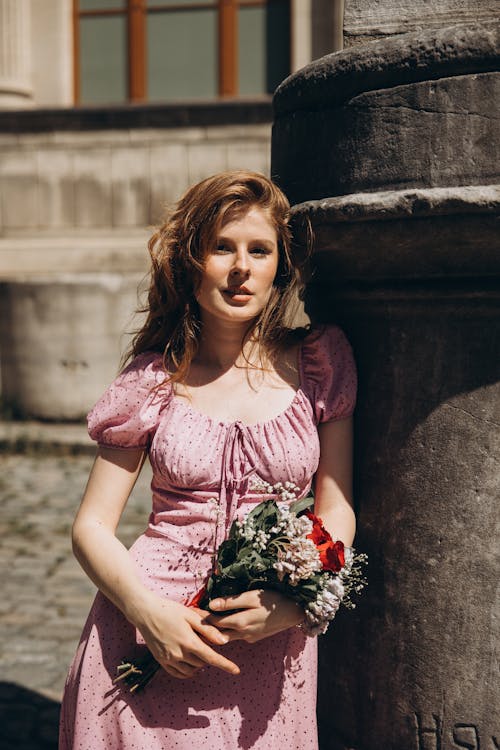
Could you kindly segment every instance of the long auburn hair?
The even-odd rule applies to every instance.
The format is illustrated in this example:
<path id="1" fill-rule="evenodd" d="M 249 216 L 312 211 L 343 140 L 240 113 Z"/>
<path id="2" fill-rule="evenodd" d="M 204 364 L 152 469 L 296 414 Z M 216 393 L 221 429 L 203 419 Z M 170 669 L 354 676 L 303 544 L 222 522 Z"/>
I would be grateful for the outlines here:
<path id="1" fill-rule="evenodd" d="M 302 284 L 298 249 L 293 245 L 288 224 L 290 205 L 285 195 L 270 179 L 258 173 L 244 170 L 222 172 L 205 179 L 187 190 L 178 202 L 164 224 L 155 231 L 148 244 L 151 261 L 150 281 L 147 305 L 140 311 L 147 314 L 146 321 L 136 334 L 124 361 L 146 351 L 155 351 L 162 354 L 164 368 L 171 374 L 170 382 L 183 382 L 197 349 L 201 328 L 200 310 L 195 296 L 202 277 L 205 257 L 215 241 L 218 230 L 225 224 L 244 215 L 250 209 L 255 207 L 266 211 L 277 233 L 279 258 L 277 271 L 270 298 L 256 321 L 252 321 L 243 339 L 242 344 L 252 335 L 258 342 L 261 359 L 274 357 L 286 343 L 294 338 L 292 325 L 297 309 Z"/>

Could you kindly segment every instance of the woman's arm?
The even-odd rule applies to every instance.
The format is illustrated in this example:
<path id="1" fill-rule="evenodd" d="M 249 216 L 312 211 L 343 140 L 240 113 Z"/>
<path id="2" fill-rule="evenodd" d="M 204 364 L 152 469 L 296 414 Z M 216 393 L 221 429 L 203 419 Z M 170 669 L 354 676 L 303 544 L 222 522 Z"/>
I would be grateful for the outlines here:
<path id="1" fill-rule="evenodd" d="M 191 676 L 199 667 L 211 664 L 234 674 L 239 672 L 238 667 L 208 646 L 207 641 L 217 644 L 227 643 L 227 638 L 206 621 L 206 617 L 200 611 L 160 597 L 147 589 L 139 579 L 133 562 L 126 549 L 115 535 L 118 523 L 144 461 L 144 452 L 140 450 L 119 450 L 108 448 L 100 448 L 89 479 L 80 508 L 74 522 L 72 536 L 74 553 L 85 571 L 98 588 L 118 607 L 132 624 L 139 629 L 153 655 L 168 672 L 177 677 Z"/>
<path id="2" fill-rule="evenodd" d="M 352 503 L 352 417 L 345 419 L 321 424 L 319 428 L 320 448 L 320 460 L 314 483 L 315 501 L 315 513 L 322 518 L 325 526 L 335 540 L 341 539 L 348 547 L 352 544 L 355 530 L 355 520 Z M 256 590 L 243 593 L 239 596 L 213 600 L 211 610 L 221 615 L 210 620 L 226 632 L 232 640 L 242 639 L 252 643 L 300 623 L 304 618 L 304 613 L 301 607 L 283 594 L 268 590 Z M 238 613 L 223 616 L 224 610 L 241 609 Z"/>
<path id="3" fill-rule="evenodd" d="M 341 420 L 323 423 L 319 426 L 320 448 L 320 460 L 314 483 L 315 505 L 315 514 L 320 517 L 334 540 L 342 540 L 347 547 L 352 544 L 355 532 L 355 517 L 353 509 L 352 484 L 353 418 L 349 417 Z"/>

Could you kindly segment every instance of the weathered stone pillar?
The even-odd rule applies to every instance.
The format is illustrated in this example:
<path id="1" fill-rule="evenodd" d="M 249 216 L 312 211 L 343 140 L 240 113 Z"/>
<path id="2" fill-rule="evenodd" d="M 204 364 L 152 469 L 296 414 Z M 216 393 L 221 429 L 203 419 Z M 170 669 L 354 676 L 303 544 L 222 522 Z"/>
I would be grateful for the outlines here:
<path id="1" fill-rule="evenodd" d="M 31 39 L 30 30 L 30 0 L 0 0 L 0 109 L 9 108 L 21 108 L 32 106 L 32 91 L 30 61 Z"/>
<path id="2" fill-rule="evenodd" d="M 498 499 L 500 494 L 500 361 L 498 219 L 500 204 L 496 160 L 499 153 L 497 43 L 494 29 L 479 26 L 413 34 L 358 47 L 319 60 L 284 82 L 275 95 L 272 173 L 292 199 L 299 239 L 308 218 L 315 232 L 314 273 L 308 292 L 307 309 L 319 320 L 340 322 L 354 345 L 360 373 L 359 401 L 356 417 L 356 492 L 359 527 L 358 546 L 369 553 L 369 586 L 354 613 L 341 613 L 320 644 L 319 718 L 321 750 L 494 750 L 500 747 L 500 698 L 495 648 L 499 635 Z"/>

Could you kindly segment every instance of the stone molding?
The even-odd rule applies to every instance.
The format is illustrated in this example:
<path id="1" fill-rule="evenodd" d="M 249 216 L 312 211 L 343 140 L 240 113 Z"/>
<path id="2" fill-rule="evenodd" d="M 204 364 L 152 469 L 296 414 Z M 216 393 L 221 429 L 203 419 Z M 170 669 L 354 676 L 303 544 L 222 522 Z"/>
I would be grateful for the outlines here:
<path id="1" fill-rule="evenodd" d="M 303 245 L 310 223 L 314 236 L 313 276 L 307 296 L 309 312 L 318 292 L 318 286 L 335 290 L 337 301 L 340 305 L 339 291 L 344 290 L 348 295 L 357 294 L 368 288 L 372 301 L 375 287 L 387 283 L 407 286 L 402 294 L 397 288 L 390 291 L 391 296 L 406 298 L 412 294 L 412 285 L 425 283 L 427 287 L 424 297 L 434 294 L 436 283 L 450 287 L 483 279 L 498 279 L 498 223 L 500 212 L 500 186 L 488 185 L 361 193 L 301 203 L 292 208 L 292 223 L 296 240 Z M 421 290 L 414 288 L 417 297 L 422 296 Z M 387 299 L 387 289 L 383 296 Z"/>
<path id="2" fill-rule="evenodd" d="M 374 193 L 359 193 L 303 202 L 292 207 L 292 215 L 297 220 L 306 215 L 317 221 L 326 222 L 381 221 L 398 218 L 411 218 L 427 216 L 438 216 L 468 213 L 500 213 L 500 185 L 475 185 L 454 187 L 385 191 Z"/>
<path id="3" fill-rule="evenodd" d="M 160 128 L 164 129 L 202 126 L 233 125 L 252 125 L 272 122 L 272 106 L 270 97 L 261 97 L 256 99 L 242 100 L 201 101 L 171 104 L 150 104 L 97 107 L 42 108 L 31 111 L 0 111 L 0 133 L 28 133 L 108 130 L 149 129 Z"/>
<path id="4" fill-rule="evenodd" d="M 299 110 L 325 109 L 338 106 L 360 93 L 407 84 L 447 77 L 498 70 L 500 61 L 500 24 L 476 25 L 470 26 L 455 25 L 443 29 L 414 32 L 372 42 L 322 57 L 286 79 L 276 90 L 273 102 L 275 119 Z"/>

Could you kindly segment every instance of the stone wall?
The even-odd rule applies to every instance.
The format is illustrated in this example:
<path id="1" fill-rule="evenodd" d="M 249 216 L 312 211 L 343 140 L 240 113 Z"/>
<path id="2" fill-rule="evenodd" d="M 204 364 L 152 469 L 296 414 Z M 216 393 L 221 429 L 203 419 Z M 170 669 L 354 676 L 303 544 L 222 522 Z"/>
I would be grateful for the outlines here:
<path id="1" fill-rule="evenodd" d="M 165 206 L 177 200 L 187 186 L 215 172 L 235 168 L 249 168 L 269 173 L 270 124 L 232 125 L 162 129 L 103 130 L 12 134 L 0 132 L 0 169 L 1 191 L 0 236 L 14 230 L 57 230 L 142 227 L 159 222 Z"/>
<path id="2" fill-rule="evenodd" d="M 57 420 L 81 419 L 116 374 L 121 354 L 127 347 L 130 333 L 138 324 L 131 318 L 139 303 L 137 289 L 149 266 L 147 243 L 152 228 L 189 185 L 221 170 L 242 168 L 269 173 L 270 103 L 241 103 L 74 110 L 64 110 L 0 113 L 0 354 L 3 411 L 8 415 Z"/>

